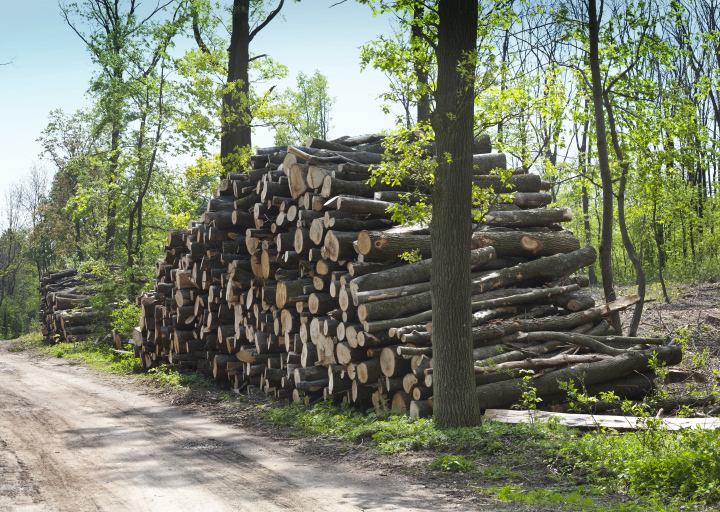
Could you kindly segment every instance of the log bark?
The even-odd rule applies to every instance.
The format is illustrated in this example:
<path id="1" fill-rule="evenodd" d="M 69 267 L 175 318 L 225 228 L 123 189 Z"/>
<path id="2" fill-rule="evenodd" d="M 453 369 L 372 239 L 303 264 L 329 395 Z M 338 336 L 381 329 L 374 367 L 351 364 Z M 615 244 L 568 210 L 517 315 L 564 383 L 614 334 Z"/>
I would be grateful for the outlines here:
<path id="1" fill-rule="evenodd" d="M 354 232 L 349 232 L 330 230 L 325 236 L 324 248 L 325 248 L 328 257 L 333 261 L 337 261 L 341 259 L 346 259 L 353 258 L 356 254 L 352 244 L 358 238 L 358 233 Z"/>
<path id="2" fill-rule="evenodd" d="M 472 238 L 472 248 L 489 247 L 495 247 L 498 257 L 517 256 L 531 258 L 541 256 L 551 256 L 556 254 L 569 253 L 580 249 L 579 241 L 571 232 L 532 233 L 517 231 L 509 231 L 507 232 L 483 232 L 475 233 Z"/>
<path id="3" fill-rule="evenodd" d="M 292 299 L 302 296 L 304 287 L 313 283 L 313 278 L 305 278 L 305 279 L 282 281 L 278 281 L 276 288 L 275 299 L 277 307 L 282 309 L 288 304 L 292 303 Z"/>
<path id="4" fill-rule="evenodd" d="M 384 231 L 361 231 L 358 235 L 357 240 L 358 252 L 364 256 L 384 260 L 390 260 L 398 258 L 401 254 L 412 251 L 417 249 L 421 257 L 425 258 L 429 258 L 431 254 L 430 241 L 430 235 L 421 235 L 399 232 L 395 233 Z"/>
<path id="5" fill-rule="evenodd" d="M 559 254 L 524 263 L 497 271 L 475 280 L 472 285 L 472 293 L 483 293 L 493 290 L 510 286 L 524 281 L 541 278 L 551 281 L 568 275 L 595 262 L 597 255 L 593 247 L 588 246 L 566 254 Z"/>
<path id="6" fill-rule="evenodd" d="M 338 304 L 336 299 L 332 297 L 329 293 L 311 293 L 308 302 L 308 310 L 314 315 L 322 315 L 336 308 Z"/>
<path id="7" fill-rule="evenodd" d="M 432 259 L 430 258 L 408 265 L 404 265 L 361 276 L 354 279 L 350 284 L 351 294 L 397 287 L 419 283 L 429 282 L 431 278 Z M 497 256 L 493 247 L 488 247 L 470 251 L 470 267 L 481 267 Z"/>
<path id="8" fill-rule="evenodd" d="M 378 201 L 370 199 L 347 196 L 339 196 L 329 200 L 325 203 L 325 207 L 330 208 L 335 207 L 337 210 L 360 214 L 374 215 L 390 219 L 392 214 L 387 212 L 387 209 L 395 203 Z"/>
<path id="9" fill-rule="evenodd" d="M 403 357 L 398 352 L 399 346 L 390 346 L 382 349 L 380 357 L 380 364 L 382 373 L 388 377 L 393 377 L 403 375 L 407 373 L 411 370 L 410 365 L 410 360 Z"/>
<path id="10" fill-rule="evenodd" d="M 551 224 L 564 222 L 568 222 L 572 220 L 572 210 L 569 208 L 552 208 L 548 209 L 536 209 L 509 211 L 491 211 L 486 214 L 483 219 L 483 224 L 492 226 L 515 227 L 545 226 Z"/>
<path id="11" fill-rule="evenodd" d="M 396 186 L 388 185 L 383 183 L 378 179 L 374 185 L 370 185 L 365 181 L 346 181 L 330 176 L 326 176 L 323 181 L 322 185 L 321 194 L 322 198 L 329 198 L 337 196 L 344 195 L 373 198 L 376 191 L 391 190 L 408 192 L 408 187 L 400 185 Z"/>
<path id="12" fill-rule="evenodd" d="M 552 194 L 543 192 L 536 193 L 516 192 L 513 197 L 512 204 L 513 204 L 522 208 L 539 208 L 547 205 L 553 202 Z"/>
<path id="13" fill-rule="evenodd" d="M 496 193 L 508 193 L 512 192 L 527 193 L 536 193 L 542 191 L 543 183 L 539 175 L 535 174 L 521 174 L 510 177 L 506 184 L 503 184 L 502 178 L 498 176 L 477 176 L 473 177 L 473 184 L 481 188 L 491 188 Z"/>
<path id="14" fill-rule="evenodd" d="M 565 382 L 574 381 L 577 386 L 581 383 L 588 386 L 631 375 L 636 372 L 644 372 L 649 370 L 648 360 L 656 353 L 659 360 L 669 365 L 679 364 L 682 359 L 682 351 L 679 346 L 657 347 L 652 350 L 630 351 L 616 357 L 593 363 L 583 363 L 549 373 L 533 379 L 533 386 L 537 395 L 541 397 L 560 392 L 559 382 Z M 509 380 L 484 385 L 476 388 L 478 402 L 481 409 L 503 407 L 521 400 L 522 389 L 516 380 Z"/>
<path id="15" fill-rule="evenodd" d="M 432 408 L 427 400 L 414 400 L 410 403 L 409 412 L 409 416 L 412 418 L 416 418 L 418 419 L 433 416 L 433 406 Z"/>
<path id="16" fill-rule="evenodd" d="M 358 220 L 351 218 L 347 218 L 329 217 L 326 211 L 325 220 L 325 225 L 328 229 L 332 229 L 342 231 L 351 231 L 358 232 L 362 230 L 387 229 L 393 227 L 394 223 L 388 219 L 368 219 Z"/>
<path id="17" fill-rule="evenodd" d="M 588 322 L 596 321 L 603 317 L 628 307 L 640 300 L 638 295 L 629 295 L 609 304 L 584 311 L 573 313 L 563 316 L 529 319 L 521 319 L 473 328 L 473 343 L 477 346 L 499 338 L 520 332 L 551 331 L 566 331 Z"/>
<path id="18" fill-rule="evenodd" d="M 347 342 L 339 342 L 336 347 L 336 357 L 338 364 L 347 365 L 353 361 L 359 360 L 365 358 L 366 349 L 359 347 L 354 348 Z"/>
<path id="19" fill-rule="evenodd" d="M 492 170 L 497 169 L 507 169 L 506 157 L 505 153 L 499 152 L 497 153 L 489 153 L 473 155 L 473 167 L 472 174 L 476 176 L 483 175 L 489 175 Z"/>
<path id="20" fill-rule="evenodd" d="M 529 358 L 521 360 L 495 364 L 491 366 L 475 366 L 474 373 L 488 373 L 501 372 L 509 370 L 529 369 L 540 368 L 552 368 L 552 367 L 582 363 L 596 362 L 612 358 L 614 356 L 603 354 L 586 354 L 582 355 L 561 354 L 547 358 Z"/>
<path id="21" fill-rule="evenodd" d="M 579 285 L 571 285 L 563 287 L 547 288 L 533 289 L 525 293 L 520 293 L 508 296 L 472 302 L 473 311 L 478 311 L 482 309 L 490 309 L 499 307 L 533 302 L 542 299 L 569 292 L 575 291 L 579 289 Z"/>

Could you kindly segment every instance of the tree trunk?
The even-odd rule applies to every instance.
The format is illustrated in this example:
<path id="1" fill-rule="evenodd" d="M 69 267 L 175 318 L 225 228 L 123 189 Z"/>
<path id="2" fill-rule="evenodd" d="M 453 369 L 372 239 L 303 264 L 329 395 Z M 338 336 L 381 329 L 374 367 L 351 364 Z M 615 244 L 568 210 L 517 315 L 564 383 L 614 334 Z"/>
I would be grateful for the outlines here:
<path id="1" fill-rule="evenodd" d="M 232 29 L 230 43 L 228 50 L 228 64 L 227 89 L 223 95 L 221 147 L 221 160 L 227 172 L 235 171 L 236 167 L 228 160 L 236 148 L 251 147 L 251 116 L 249 101 L 249 76 L 250 12 L 250 0 L 234 0 L 232 14 Z"/>
<path id="2" fill-rule="evenodd" d="M 414 72 L 417 84 L 417 116 L 416 120 L 417 124 L 430 122 L 431 108 L 430 103 L 428 79 L 428 71 L 424 61 L 419 55 L 414 54 L 413 64 Z M 415 7 L 413 11 L 413 21 L 411 29 L 413 51 L 418 52 L 425 48 L 422 25 L 424 12 L 424 7 L 420 5 Z"/>
<path id="3" fill-rule="evenodd" d="M 646 282 L 646 278 L 641 259 L 636 252 L 627 228 L 625 212 L 625 195 L 630 163 L 624 159 L 624 155 L 620 143 L 614 119 L 613 110 L 607 94 L 604 96 L 605 104 L 608 115 L 608 123 L 612 141 L 616 157 L 622 169 L 617 197 L 618 209 L 618 222 L 624 247 L 633 265 L 636 272 L 638 291 L 641 299 L 635 306 L 629 329 L 629 335 L 634 336 L 637 334 L 644 304 Z"/>
<path id="4" fill-rule="evenodd" d="M 431 227 L 431 244 L 434 257 L 431 283 L 434 300 L 433 316 L 434 342 L 434 367 L 436 374 L 434 384 L 435 414 L 439 427 L 476 426 L 480 420 L 479 402 L 473 398 L 474 380 L 471 325 L 468 319 L 471 315 L 470 302 L 470 258 L 469 251 L 471 230 L 470 219 L 472 189 L 471 184 L 474 112 L 474 62 L 466 62 L 476 47 L 478 12 L 477 1 L 439 2 L 439 20 L 437 53 L 438 77 L 435 112 L 432 119 L 437 141 L 437 154 L 450 156 L 449 160 L 439 158 L 433 195 L 433 215 Z"/>
<path id="5" fill-rule="evenodd" d="M 615 301 L 616 295 L 613 282 L 612 253 L 614 206 L 613 183 L 609 159 L 603 103 L 603 80 L 600 68 L 599 43 L 599 22 L 597 14 L 596 0 L 588 0 L 588 12 L 589 60 L 591 72 L 592 96 L 594 112 L 596 141 L 598 157 L 598 164 L 601 177 L 603 200 L 603 206 L 601 236 L 599 251 L 600 266 L 605 298 L 607 302 Z M 611 323 L 619 335 L 622 329 L 619 313 L 615 313 L 611 318 Z"/>
<path id="6" fill-rule="evenodd" d="M 659 277 L 665 302 L 669 304 L 670 302 L 663 273 L 664 261 L 664 257 L 663 248 L 659 238 L 656 219 L 657 199 L 655 198 L 653 202 L 653 213 L 652 222 L 654 238 L 658 252 L 658 265 Z"/>

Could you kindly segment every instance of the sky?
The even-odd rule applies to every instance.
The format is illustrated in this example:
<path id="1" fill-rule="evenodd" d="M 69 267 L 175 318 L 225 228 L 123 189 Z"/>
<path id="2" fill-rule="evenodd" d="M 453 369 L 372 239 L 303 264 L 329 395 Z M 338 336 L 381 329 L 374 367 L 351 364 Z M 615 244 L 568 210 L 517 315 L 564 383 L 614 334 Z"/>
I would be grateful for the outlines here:
<path id="1" fill-rule="evenodd" d="M 94 67 L 82 41 L 63 21 L 57 0 L 0 0 L 0 63 L 11 63 L 0 68 L 0 194 L 17 181 L 35 164 L 45 167 L 50 174 L 53 165 L 40 159 L 41 146 L 36 140 L 47 123 L 49 112 L 58 108 L 69 113 L 90 104 L 86 92 Z M 289 68 L 289 77 L 278 83 L 278 90 L 293 86 L 293 79 L 301 70 L 310 75 L 317 69 L 328 77 L 330 95 L 337 99 L 331 114 L 333 127 L 329 137 L 370 133 L 394 126 L 393 117 L 382 113 L 378 96 L 387 89 L 387 80 L 383 74 L 374 70 L 359 71 L 359 46 L 382 34 L 391 32 L 388 18 L 373 18 L 369 9 L 350 0 L 333 7 L 337 0 L 304 0 L 299 3 L 286 1 L 282 11 L 285 20 L 274 19 L 252 42 L 251 51 L 257 54 L 265 53 Z M 273 135 L 269 130 L 257 130 L 252 143 L 259 146 L 272 145 Z M 179 49 L 195 43 L 188 39 L 179 42 Z M 192 154 L 181 158 L 175 163 L 192 162 Z M 147 5 L 154 4 L 156 0 L 144 0 Z"/>

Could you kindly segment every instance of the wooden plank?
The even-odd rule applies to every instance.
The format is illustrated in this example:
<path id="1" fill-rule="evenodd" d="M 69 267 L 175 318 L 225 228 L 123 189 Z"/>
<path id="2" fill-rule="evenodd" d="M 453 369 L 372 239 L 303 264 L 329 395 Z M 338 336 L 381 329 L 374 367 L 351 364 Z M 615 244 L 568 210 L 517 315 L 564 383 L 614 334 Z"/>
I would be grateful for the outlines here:
<path id="1" fill-rule="evenodd" d="M 499 422 L 512 424 L 538 422 L 546 423 L 555 417 L 563 425 L 574 428 L 592 429 L 599 428 L 612 428 L 619 431 L 626 431 L 646 428 L 642 418 L 630 416 L 574 414 L 566 413 L 555 413 L 540 411 L 519 411 L 496 409 L 486 409 L 484 417 Z M 692 428 L 711 429 L 720 428 L 720 418 L 662 418 L 662 427 L 671 430 L 679 430 L 685 428 Z"/>

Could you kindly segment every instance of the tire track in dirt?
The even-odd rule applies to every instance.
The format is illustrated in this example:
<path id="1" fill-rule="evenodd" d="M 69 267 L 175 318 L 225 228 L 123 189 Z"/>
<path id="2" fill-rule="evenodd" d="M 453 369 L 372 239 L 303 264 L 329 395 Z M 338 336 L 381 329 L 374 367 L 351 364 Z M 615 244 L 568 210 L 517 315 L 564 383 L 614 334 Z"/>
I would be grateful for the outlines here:
<path id="1" fill-rule="evenodd" d="M 392 483 L 372 472 L 356 468 L 350 463 L 313 464 L 294 450 L 248 432 L 183 412 L 131 389 L 125 390 L 112 386 L 120 379 L 104 379 L 88 368 L 60 359 L 40 358 L 24 353 L 9 353 L 0 349 L 0 510 L 76 512 L 126 510 L 220 511 L 224 510 L 261 512 L 288 511 L 311 511 L 461 510 L 433 496 L 427 489 L 394 478 Z"/>

